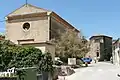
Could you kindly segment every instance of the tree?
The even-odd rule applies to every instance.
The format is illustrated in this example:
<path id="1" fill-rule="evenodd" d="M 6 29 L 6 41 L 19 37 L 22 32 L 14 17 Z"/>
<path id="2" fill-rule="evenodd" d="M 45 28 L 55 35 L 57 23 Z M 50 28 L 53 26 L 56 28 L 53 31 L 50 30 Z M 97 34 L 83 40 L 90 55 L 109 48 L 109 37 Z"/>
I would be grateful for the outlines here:
<path id="1" fill-rule="evenodd" d="M 53 66 L 52 68 L 53 63 L 52 58 L 50 53 L 42 54 L 41 50 L 31 46 L 26 46 L 16 45 L 10 41 L 8 40 L 1 40 L 0 43 L 0 71 L 5 71 L 10 68 L 14 67 L 17 68 L 30 67 L 34 67 L 38 68 L 43 71 L 51 71 L 49 72 L 53 71 Z"/>
<path id="2" fill-rule="evenodd" d="M 0 71 L 4 71 L 8 69 L 9 67 L 9 63 L 11 62 L 12 58 L 13 54 L 12 56 L 12 48 L 16 45 L 14 44 L 8 40 L 0 40 Z"/>
<path id="3" fill-rule="evenodd" d="M 25 70 L 15 69 L 16 73 L 16 75 L 17 75 L 19 80 L 24 80 L 24 76 L 26 75 L 26 71 Z"/>
<path id="4" fill-rule="evenodd" d="M 4 40 L 5 38 L 5 34 L 4 33 L 0 33 L 0 40 Z"/>
<path id="5" fill-rule="evenodd" d="M 11 67 L 21 68 L 24 67 L 30 67 L 37 66 L 40 60 L 41 60 L 42 54 L 41 50 L 33 47 L 31 46 L 23 47 L 25 46 L 19 46 L 15 47 L 15 52 L 12 53 L 14 53 L 13 56 L 14 54 L 13 59 L 10 64 Z"/>
<path id="6" fill-rule="evenodd" d="M 16 73 L 20 80 L 22 80 L 25 74 L 26 74 L 24 70 L 19 70 L 19 68 L 23 68 L 24 66 L 24 68 L 29 67 L 36 67 L 38 70 L 38 72 L 49 72 L 47 73 L 53 72 L 54 68 L 53 70 L 53 63 L 52 58 L 50 53 L 42 54 L 41 50 L 31 46 L 28 46 L 16 45 L 10 41 L 8 40 L 0 40 L 0 71 L 5 71 L 10 68 L 14 67 L 17 68 L 16 71 Z"/>
<path id="7" fill-rule="evenodd" d="M 45 72 L 51 72 L 52 74 L 53 70 L 53 63 L 52 58 L 50 53 L 47 53 L 43 54 L 42 58 L 39 62 L 38 68 L 39 66 L 38 70 L 39 68 L 39 72 L 42 72 L 40 71 Z"/>
<path id="8" fill-rule="evenodd" d="M 76 57 L 74 58 L 80 57 L 78 58 L 83 57 L 84 57 L 89 50 L 88 46 L 87 45 L 87 40 L 84 38 L 80 38 L 76 32 L 69 30 L 71 31 L 68 31 L 65 33 L 61 35 L 59 40 L 56 40 L 54 41 L 56 45 L 56 56 L 58 56 L 62 58 L 63 59 L 66 59 L 66 60 L 63 60 L 66 62 L 67 61 L 67 57 L 68 58 L 71 58 Z"/>

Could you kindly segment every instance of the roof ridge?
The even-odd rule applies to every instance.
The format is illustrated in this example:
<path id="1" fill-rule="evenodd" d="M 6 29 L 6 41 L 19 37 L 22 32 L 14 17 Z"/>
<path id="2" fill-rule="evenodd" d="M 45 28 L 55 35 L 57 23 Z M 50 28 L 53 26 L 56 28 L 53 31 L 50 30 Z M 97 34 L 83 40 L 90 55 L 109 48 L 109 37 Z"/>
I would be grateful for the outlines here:
<path id="1" fill-rule="evenodd" d="M 18 10 L 21 8 L 25 6 L 27 7 L 27 6 L 29 6 L 46 11 L 46 12 L 51 12 L 51 10 L 47 10 L 48 9 L 40 8 L 40 7 L 35 6 L 31 4 L 24 4 L 7 15 L 5 17 L 9 16 L 11 14 Z M 26 6 L 27 5 L 27 6 Z"/>
<path id="2" fill-rule="evenodd" d="M 47 11 L 52 11 L 47 9 L 46 9 L 35 6 L 31 4 L 27 4 L 27 5 L 40 9 Z M 24 3 L 24 5 L 25 5 L 25 4 Z"/>

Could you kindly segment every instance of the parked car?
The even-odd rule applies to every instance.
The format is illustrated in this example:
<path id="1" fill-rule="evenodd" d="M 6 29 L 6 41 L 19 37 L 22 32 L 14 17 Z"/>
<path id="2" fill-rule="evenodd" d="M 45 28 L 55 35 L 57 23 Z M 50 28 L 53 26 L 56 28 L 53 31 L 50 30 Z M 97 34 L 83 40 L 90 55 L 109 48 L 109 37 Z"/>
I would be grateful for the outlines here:
<path id="1" fill-rule="evenodd" d="M 91 61 L 92 63 L 92 58 L 88 58 L 86 57 L 81 59 L 85 64 L 87 62 L 89 65 Z"/>

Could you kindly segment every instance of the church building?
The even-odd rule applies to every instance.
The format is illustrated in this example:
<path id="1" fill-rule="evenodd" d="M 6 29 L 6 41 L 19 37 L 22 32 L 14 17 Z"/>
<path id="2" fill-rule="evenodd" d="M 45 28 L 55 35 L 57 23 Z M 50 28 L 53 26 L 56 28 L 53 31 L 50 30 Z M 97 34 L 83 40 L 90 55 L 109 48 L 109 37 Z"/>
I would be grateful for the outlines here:
<path id="1" fill-rule="evenodd" d="M 68 29 L 74 29 L 78 34 L 79 32 L 79 30 L 78 30 L 69 23 L 62 18 L 54 12 L 49 10 L 44 9 L 34 6 L 30 4 L 26 4 L 24 5 L 12 12 L 6 16 L 6 34 L 5 39 L 14 42 L 16 44 L 24 45 L 25 46 L 29 46 L 27 45 L 33 46 L 40 49 L 43 53 L 48 52 L 52 53 L 53 54 L 52 56 L 54 57 L 55 50 L 55 46 L 52 43 L 48 42 L 52 39 L 56 38 L 58 34 L 57 33 L 58 31 L 63 33 L 65 31 Z"/>

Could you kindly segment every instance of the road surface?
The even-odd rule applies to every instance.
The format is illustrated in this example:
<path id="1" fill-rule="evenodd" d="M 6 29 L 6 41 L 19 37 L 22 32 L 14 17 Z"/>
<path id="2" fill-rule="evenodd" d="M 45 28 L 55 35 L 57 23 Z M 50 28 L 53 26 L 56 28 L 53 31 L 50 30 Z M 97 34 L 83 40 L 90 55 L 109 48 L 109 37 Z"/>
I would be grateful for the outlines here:
<path id="1" fill-rule="evenodd" d="M 67 77 L 67 80 L 120 80 L 120 77 L 117 76 L 118 73 L 120 73 L 120 68 L 116 66 L 113 65 L 113 64 L 106 62 L 101 62 L 94 64 L 90 64 L 89 67 L 85 68 L 76 69 L 75 72 L 77 73 L 72 74 L 72 75 Z"/>

